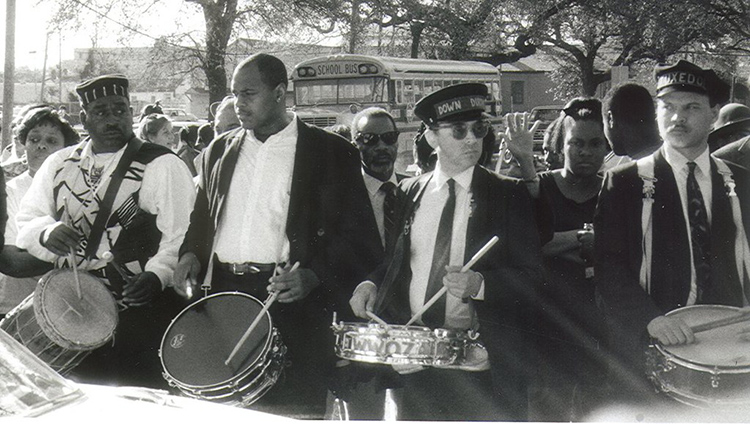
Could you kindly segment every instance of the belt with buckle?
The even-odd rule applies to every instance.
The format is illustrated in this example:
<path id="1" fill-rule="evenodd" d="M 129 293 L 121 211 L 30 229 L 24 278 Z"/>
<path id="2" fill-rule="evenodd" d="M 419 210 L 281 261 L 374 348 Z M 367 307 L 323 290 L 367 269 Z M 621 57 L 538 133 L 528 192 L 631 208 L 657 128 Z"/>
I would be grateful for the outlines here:
<path id="1" fill-rule="evenodd" d="M 274 263 L 257 263 L 253 262 L 233 263 L 224 263 L 216 260 L 217 265 L 224 270 L 235 275 L 254 274 L 265 272 L 273 272 L 275 265 Z"/>

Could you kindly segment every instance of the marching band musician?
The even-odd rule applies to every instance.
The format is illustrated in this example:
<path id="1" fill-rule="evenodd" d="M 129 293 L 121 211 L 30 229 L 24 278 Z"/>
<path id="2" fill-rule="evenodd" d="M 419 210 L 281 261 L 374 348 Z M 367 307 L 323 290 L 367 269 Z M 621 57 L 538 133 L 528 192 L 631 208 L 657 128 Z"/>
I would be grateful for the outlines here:
<path id="1" fill-rule="evenodd" d="M 21 202 L 17 216 L 18 231 L 17 245 L 43 261 L 55 262 L 59 267 L 84 270 L 102 279 L 114 296 L 120 310 L 114 345 L 104 345 L 88 356 L 74 372 L 81 380 L 102 383 L 165 387 L 157 354 L 161 337 L 170 320 L 179 310 L 176 293 L 164 289 L 171 285 L 172 273 L 177 262 L 177 253 L 185 233 L 194 195 L 190 174 L 182 161 L 167 148 L 142 141 L 133 135 L 133 121 L 128 92 L 128 81 L 123 75 L 104 75 L 81 83 L 75 88 L 82 107 L 81 120 L 90 137 L 79 144 L 65 148 L 49 156 L 38 171 L 26 195 Z M 110 253 L 114 258 L 113 262 L 106 260 Z"/>
<path id="2" fill-rule="evenodd" d="M 649 336 L 665 346 L 695 342 L 693 330 L 680 318 L 664 314 L 675 309 L 694 304 L 748 305 L 749 296 L 747 237 L 741 228 L 747 225 L 747 203 L 743 204 L 744 224 L 737 203 L 747 202 L 747 191 L 741 187 L 749 178 L 737 167 L 710 156 L 707 142 L 712 123 L 716 119 L 720 104 L 728 99 L 729 86 L 713 72 L 681 59 L 676 64 L 656 66 L 655 70 L 657 101 L 656 112 L 659 131 L 665 145 L 650 155 L 606 173 L 595 216 L 595 275 L 604 306 L 614 350 L 619 352 L 632 374 L 624 376 L 620 383 L 635 382 L 632 394 L 639 395 L 639 384 L 645 384 L 644 354 Z"/>
<path id="3" fill-rule="evenodd" d="M 489 358 L 477 358 L 471 367 L 448 369 L 396 366 L 404 388 L 399 401 L 399 420 L 526 420 L 526 372 L 529 368 L 525 328 L 541 275 L 540 243 L 529 194 L 522 183 L 495 174 L 477 165 L 482 149 L 482 139 L 492 127 L 483 114 L 487 88 L 484 84 L 460 84 L 441 89 L 422 99 L 415 107 L 415 113 L 427 126 L 425 137 L 438 155 L 436 170 L 401 183 L 397 201 L 395 243 L 385 262 L 356 288 L 350 302 L 353 312 L 363 319 L 373 312 L 392 324 L 405 324 L 444 284 L 449 290 L 416 322 L 432 328 L 444 328 L 462 331 L 478 329 Z M 461 272 L 461 266 L 496 234 L 500 241 L 469 271 Z"/>
<path id="4" fill-rule="evenodd" d="M 348 300 L 354 282 L 361 280 L 367 272 L 357 255 L 367 196 L 362 180 L 357 149 L 341 137 L 304 123 L 294 114 L 286 111 L 287 70 L 277 57 L 260 53 L 244 59 L 234 71 L 231 86 L 241 127 L 218 136 L 204 152 L 197 199 L 175 274 L 176 283 L 189 285 L 196 278 L 213 291 L 242 291 L 264 301 L 272 291 L 280 293 L 270 309 L 271 316 L 283 339 L 291 365 L 284 370 L 285 376 L 252 407 L 279 414 L 323 418 L 325 410 L 328 377 L 334 363 L 333 336 L 329 328 L 333 310 Z"/>

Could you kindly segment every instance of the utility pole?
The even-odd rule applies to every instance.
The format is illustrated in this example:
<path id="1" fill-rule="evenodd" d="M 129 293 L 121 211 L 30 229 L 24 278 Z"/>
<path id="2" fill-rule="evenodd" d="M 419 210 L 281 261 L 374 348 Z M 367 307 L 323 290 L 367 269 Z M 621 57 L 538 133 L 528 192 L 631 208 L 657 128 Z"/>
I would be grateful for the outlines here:
<path id="1" fill-rule="evenodd" d="M 59 99 L 58 103 L 61 105 L 63 104 L 62 81 L 62 51 L 62 29 L 59 29 L 59 41 L 58 64 L 58 87 Z"/>
<path id="2" fill-rule="evenodd" d="M 5 46 L 4 86 L 3 93 L 2 139 L 0 143 L 3 149 L 11 142 L 11 124 L 13 117 L 15 78 L 14 76 L 15 60 L 15 38 L 16 4 L 16 0 L 6 0 L 6 23 Z"/>
<path id="3" fill-rule="evenodd" d="M 45 93 L 44 95 L 45 88 L 46 72 L 48 52 L 49 37 L 50 33 L 47 31 L 46 35 L 44 55 L 43 64 L 43 70 L 41 83 L 40 98 L 40 103 L 45 103 Z"/>

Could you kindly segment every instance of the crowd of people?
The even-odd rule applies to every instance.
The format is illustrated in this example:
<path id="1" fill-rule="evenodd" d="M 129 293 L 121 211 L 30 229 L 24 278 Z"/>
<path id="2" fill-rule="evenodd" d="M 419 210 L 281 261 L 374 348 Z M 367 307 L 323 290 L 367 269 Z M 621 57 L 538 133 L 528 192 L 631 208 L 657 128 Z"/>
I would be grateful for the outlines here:
<path id="1" fill-rule="evenodd" d="M 650 344 L 685 345 L 697 341 L 693 328 L 669 312 L 689 305 L 714 304 L 741 307 L 750 305 L 750 175 L 747 132 L 750 108 L 728 103 L 728 86 L 712 71 L 684 61 L 655 68 L 655 99 L 646 88 L 632 83 L 613 87 L 604 100 L 582 97 L 570 100 L 545 133 L 543 165 L 532 148 L 536 124 L 527 113 L 508 113 L 504 132 L 496 134 L 484 109 L 485 84 L 456 84 L 433 92 L 416 103 L 413 115 L 423 123 L 414 140 L 415 178 L 395 172 L 400 139 L 397 121 L 384 109 L 372 107 L 356 113 L 349 126 L 326 129 L 310 126 L 286 108 L 287 68 L 274 56 L 258 53 L 240 62 L 231 78 L 231 93 L 213 110 L 214 124 L 183 128 L 176 138 L 170 120 L 156 109 L 143 110 L 136 136 L 126 76 L 106 75 L 83 82 L 76 89 L 82 107 L 81 122 L 89 136 L 81 140 L 60 111 L 43 104 L 25 109 L 15 123 L 12 156 L 5 177 L 20 163 L 27 168 L 6 183 L 0 209 L 6 244 L 0 253 L 0 314 L 7 314 L 35 289 L 37 279 L 53 268 L 73 268 L 97 276 L 114 296 L 120 317 L 113 342 L 92 351 L 69 375 L 78 382 L 170 388 L 162 375 L 159 350 L 165 330 L 177 314 L 203 293 L 241 292 L 268 302 L 270 314 L 287 350 L 281 378 L 251 408 L 292 417 L 321 418 L 487 421 L 578 421 L 605 407 L 631 403 L 657 405 L 674 403 L 650 384 L 645 356 Z M 434 367 L 416 363 L 374 364 L 336 358 L 331 321 L 333 315 L 346 322 L 377 320 L 391 326 L 414 325 L 479 336 L 480 346 L 459 363 Z M 497 139 L 501 141 L 512 176 L 490 170 Z M 465 266 L 494 236 L 498 239 L 482 256 Z"/>

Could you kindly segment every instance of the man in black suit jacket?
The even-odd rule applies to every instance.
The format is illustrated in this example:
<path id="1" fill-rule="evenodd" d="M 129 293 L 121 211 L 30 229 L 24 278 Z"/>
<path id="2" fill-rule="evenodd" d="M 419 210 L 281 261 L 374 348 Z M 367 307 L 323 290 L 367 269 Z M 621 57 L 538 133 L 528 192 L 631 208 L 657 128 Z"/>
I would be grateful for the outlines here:
<path id="1" fill-rule="evenodd" d="M 733 142 L 715 151 L 713 155 L 718 158 L 722 159 L 742 167 L 745 171 L 750 171 L 750 136 Z"/>
<path id="2" fill-rule="evenodd" d="M 233 74 L 232 89 L 242 127 L 220 136 L 206 149 L 196 203 L 175 274 L 175 284 L 184 287 L 200 277 L 214 291 L 243 291 L 263 300 L 272 292 L 280 293 L 270 312 L 288 350 L 286 359 L 292 361 L 283 378 L 253 407 L 277 413 L 316 418 L 323 418 L 326 394 L 326 378 L 334 362 L 332 333 L 329 328 L 333 311 L 346 302 L 352 291 L 351 283 L 361 280 L 368 270 L 359 261 L 361 225 L 366 213 L 366 198 L 360 174 L 357 150 L 341 137 L 307 125 L 285 109 L 286 69 L 281 61 L 271 55 L 257 54 L 241 62 Z"/>
<path id="3" fill-rule="evenodd" d="M 742 292 L 748 281 L 739 274 L 737 266 L 744 259 L 735 255 L 735 244 L 744 238 L 734 229 L 742 219 L 733 215 L 728 181 L 720 172 L 727 165 L 709 156 L 707 140 L 711 125 L 718 112 L 718 104 L 725 100 L 728 87 L 712 72 L 682 60 L 674 65 L 657 67 L 657 119 L 664 146 L 647 158 L 615 169 L 607 173 L 599 199 L 595 218 L 596 244 L 595 274 L 607 317 L 613 346 L 633 375 L 625 375 L 622 383 L 635 382 L 634 393 L 644 384 L 645 352 L 649 336 L 665 345 L 692 343 L 696 338 L 683 319 L 664 315 L 677 308 L 695 304 L 747 305 L 747 291 Z M 651 231 L 642 231 L 642 214 L 651 210 Z M 651 240 L 651 261 L 643 261 L 650 250 L 641 248 Z M 734 178 L 741 179 L 741 170 L 730 165 Z"/>
<path id="4" fill-rule="evenodd" d="M 489 361 L 477 361 L 475 370 L 427 368 L 398 369 L 404 389 L 398 419 L 419 420 L 524 420 L 526 399 L 524 372 L 527 368 L 528 314 L 534 300 L 542 269 L 539 239 L 529 194 L 521 182 L 498 176 L 476 164 L 482 149 L 482 139 L 491 128 L 483 116 L 486 86 L 479 84 L 460 84 L 437 91 L 418 103 L 414 112 L 427 124 L 426 139 L 438 152 L 437 170 L 401 182 L 396 211 L 397 232 L 393 250 L 369 279 L 358 286 L 350 302 L 356 315 L 365 319 L 367 312 L 374 312 L 391 324 L 405 324 L 431 296 L 430 290 L 445 285 L 449 289 L 417 323 L 462 331 L 478 329 L 487 350 Z M 500 240 L 470 271 L 460 272 L 461 266 L 496 234 Z M 446 226 L 450 228 L 447 253 L 441 242 Z M 440 253 L 449 255 L 445 262 L 437 262 Z M 439 312 L 428 320 L 431 310 Z"/>

